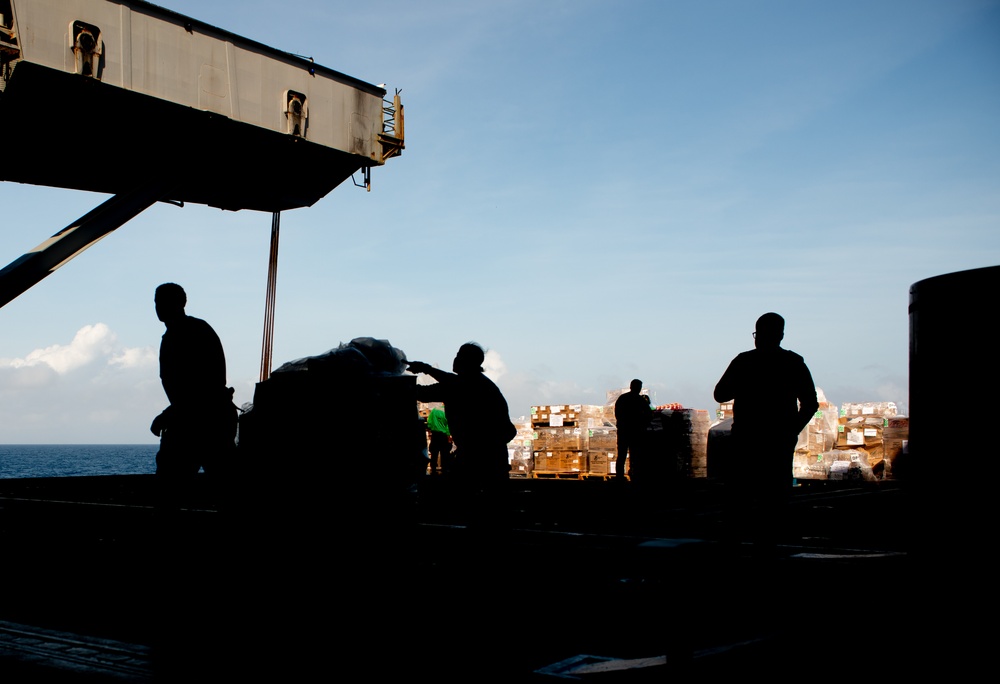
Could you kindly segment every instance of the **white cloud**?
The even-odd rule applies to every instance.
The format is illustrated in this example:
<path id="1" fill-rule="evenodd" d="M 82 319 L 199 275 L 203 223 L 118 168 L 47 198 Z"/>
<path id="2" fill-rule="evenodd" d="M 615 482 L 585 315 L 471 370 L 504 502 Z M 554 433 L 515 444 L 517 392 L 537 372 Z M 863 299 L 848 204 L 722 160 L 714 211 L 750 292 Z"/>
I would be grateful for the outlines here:
<path id="1" fill-rule="evenodd" d="M 493 350 L 485 351 L 485 356 L 483 364 L 484 374 L 495 382 L 501 377 L 505 375 L 507 370 L 505 363 L 497 352 Z"/>
<path id="2" fill-rule="evenodd" d="M 14 361 L 4 360 L 0 370 L 0 394 L 5 394 L 47 386 L 54 382 L 57 376 L 56 372 L 50 367 L 44 364 L 40 364 L 32 366 L 16 365 Z"/>
<path id="3" fill-rule="evenodd" d="M 0 443 L 143 443 L 151 439 L 148 429 L 149 422 L 166 404 L 157 371 L 157 354 L 154 348 L 116 348 L 117 335 L 104 323 L 80 327 L 69 344 L 56 344 L 32 351 L 22 357 L 0 359 L 0 411 L 5 417 L 0 426 Z"/>
<path id="4" fill-rule="evenodd" d="M 55 345 L 32 351 L 23 359 L 14 359 L 7 362 L 14 368 L 30 367 L 42 364 L 47 365 L 60 374 L 65 374 L 89 363 L 102 356 L 110 354 L 116 339 L 115 334 L 103 323 L 85 326 L 78 331 L 69 345 Z"/>
<path id="5" fill-rule="evenodd" d="M 125 369 L 147 367 L 152 367 L 158 365 L 158 353 L 156 349 L 152 347 L 142 347 L 140 348 L 127 348 L 112 354 L 108 360 L 108 366 L 116 366 Z"/>

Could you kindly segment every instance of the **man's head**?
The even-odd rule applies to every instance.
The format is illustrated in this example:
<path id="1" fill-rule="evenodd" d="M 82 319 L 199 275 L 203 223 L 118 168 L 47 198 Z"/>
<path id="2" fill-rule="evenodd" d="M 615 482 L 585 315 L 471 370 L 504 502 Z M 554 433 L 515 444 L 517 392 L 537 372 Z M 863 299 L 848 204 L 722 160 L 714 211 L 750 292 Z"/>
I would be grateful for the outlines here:
<path id="1" fill-rule="evenodd" d="M 641 380 L 637 379 L 633 379 L 630 384 L 630 390 L 637 393 L 641 391 L 643 384 Z"/>
<path id="2" fill-rule="evenodd" d="M 173 283 L 163 283 L 155 289 L 154 302 L 157 318 L 166 324 L 185 315 L 186 293 L 180 285 Z"/>
<path id="3" fill-rule="evenodd" d="M 777 313 L 770 312 L 762 315 L 756 322 L 754 338 L 756 348 L 774 348 L 779 346 L 784 334 L 784 319 Z"/>
<path id="4" fill-rule="evenodd" d="M 474 342 L 469 342 L 462 345 L 459 349 L 453 362 L 453 372 L 458 373 L 483 372 L 482 364 L 485 357 L 485 353 L 482 347 Z"/>

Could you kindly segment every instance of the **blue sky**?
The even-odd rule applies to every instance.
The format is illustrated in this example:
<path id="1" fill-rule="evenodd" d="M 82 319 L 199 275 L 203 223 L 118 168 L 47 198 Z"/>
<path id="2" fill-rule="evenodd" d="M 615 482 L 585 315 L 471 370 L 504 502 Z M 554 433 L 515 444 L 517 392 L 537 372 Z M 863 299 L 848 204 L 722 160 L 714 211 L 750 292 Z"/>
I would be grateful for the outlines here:
<path id="1" fill-rule="evenodd" d="M 802 354 L 829 402 L 908 401 L 908 288 L 925 277 L 1000 264 L 1000 2 L 983 0 L 741 1 L 620 0 L 336 3 L 302 0 L 286 13 L 265 2 L 163 0 L 162 6 L 364 80 L 403 90 L 407 139 L 404 155 L 373 171 L 370 194 L 347 181 L 312 207 L 282 213 L 273 365 L 325 352 L 358 336 L 386 339 L 412 359 L 447 367 L 460 343 L 474 339 L 489 349 L 489 367 L 517 419 L 535 404 L 603 404 L 608 393 L 640 377 L 658 401 L 715 411 L 711 390 L 735 353 L 751 348 L 754 320 L 768 310 L 787 318 L 785 346 Z M 222 337 L 237 403 L 251 402 L 260 364 L 271 215 L 157 204 L 0 310 L 0 443 L 153 443 L 148 424 L 165 405 L 155 357 L 162 328 L 152 309 L 153 290 L 159 282 L 178 281 L 189 293 L 188 313 L 210 321 Z M 105 196 L 0 182 L 0 263 L 9 263 L 105 200 Z"/>

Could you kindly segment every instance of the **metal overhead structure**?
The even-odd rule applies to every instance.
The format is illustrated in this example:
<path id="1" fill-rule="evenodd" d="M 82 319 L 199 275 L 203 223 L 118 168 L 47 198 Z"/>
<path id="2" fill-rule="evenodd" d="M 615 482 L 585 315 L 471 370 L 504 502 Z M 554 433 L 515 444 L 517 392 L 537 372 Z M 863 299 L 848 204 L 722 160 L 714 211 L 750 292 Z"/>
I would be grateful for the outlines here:
<path id="1" fill-rule="evenodd" d="M 278 212 L 310 206 L 360 170 L 369 191 L 371 169 L 402 153 L 405 146 L 402 107 L 398 89 L 390 100 L 383 86 L 377 86 L 141 0 L 0 0 L 0 133 L 4 140 L 4 161 L 0 165 L 0 180 L 110 194 L 112 198 L 0 270 L 0 306 L 5 305 L 81 252 L 158 201 L 201 204 L 233 211 L 246 209 L 272 213 L 272 236 L 265 335 L 273 332 L 273 289 L 276 276 Z M 264 340 L 269 366 L 270 343 Z"/>
<path id="2" fill-rule="evenodd" d="M 116 195 L 0 270 L 0 307 L 4 306 L 95 243 L 164 197 L 170 190 L 170 184 L 162 181 L 150 181 L 133 190 Z"/>

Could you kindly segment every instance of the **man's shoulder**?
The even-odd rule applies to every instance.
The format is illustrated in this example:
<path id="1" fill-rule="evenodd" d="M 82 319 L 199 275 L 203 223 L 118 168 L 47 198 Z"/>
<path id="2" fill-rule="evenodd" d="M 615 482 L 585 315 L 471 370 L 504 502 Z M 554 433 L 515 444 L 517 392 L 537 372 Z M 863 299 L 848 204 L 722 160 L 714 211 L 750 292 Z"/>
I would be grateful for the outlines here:
<path id="1" fill-rule="evenodd" d="M 479 372 L 470 374 L 470 381 L 478 385 L 487 387 L 498 388 L 495 382 L 482 372 Z"/>
<path id="2" fill-rule="evenodd" d="M 754 349 L 743 352 L 737 355 L 736 360 L 753 360 L 758 359 L 762 361 L 766 359 L 780 359 L 789 362 L 803 362 L 804 358 L 796 352 L 781 347 L 769 349 Z"/>
<path id="3" fill-rule="evenodd" d="M 187 316 L 185 319 L 185 326 L 188 331 L 214 335 L 216 334 L 213 327 L 206 320 L 191 316 Z"/>
<path id="4" fill-rule="evenodd" d="M 754 349 L 752 350 L 748 350 L 738 353 L 732 360 L 730 365 L 732 370 L 736 370 L 748 363 L 753 363 L 756 358 L 758 358 L 758 350 Z"/>
<path id="5" fill-rule="evenodd" d="M 499 393 L 499 389 L 495 383 L 489 378 L 485 374 L 477 372 L 478 373 L 458 373 L 440 377 L 439 381 L 445 384 L 451 383 L 456 392 L 466 393 L 475 396 L 486 396 L 492 393 Z"/>
<path id="6" fill-rule="evenodd" d="M 186 316 L 186 322 L 190 325 L 202 327 L 206 327 L 211 328 L 211 326 L 208 322 L 203 319 L 197 317 L 191 316 Z"/>
<path id="7" fill-rule="evenodd" d="M 781 351 L 785 353 L 787 359 L 792 362 L 797 363 L 804 363 L 804 357 L 794 351 L 782 348 Z"/>

